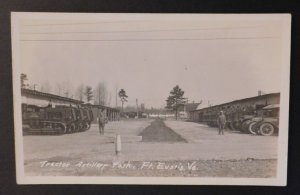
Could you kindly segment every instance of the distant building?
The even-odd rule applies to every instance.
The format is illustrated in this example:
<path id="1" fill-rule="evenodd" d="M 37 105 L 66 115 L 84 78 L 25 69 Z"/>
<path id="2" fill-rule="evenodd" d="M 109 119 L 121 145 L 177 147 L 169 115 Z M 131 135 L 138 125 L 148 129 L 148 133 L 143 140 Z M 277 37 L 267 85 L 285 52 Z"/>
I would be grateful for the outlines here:
<path id="1" fill-rule="evenodd" d="M 185 104 L 184 104 L 180 106 L 179 106 L 178 110 L 179 114 L 178 117 L 181 118 L 186 119 L 190 118 L 190 112 L 196 109 L 201 103 L 187 103 Z"/>
<path id="2" fill-rule="evenodd" d="M 141 112 L 145 112 L 145 104 L 143 102 L 141 105 Z"/>
<path id="3" fill-rule="evenodd" d="M 120 118 L 120 110 L 115 108 L 107 107 L 108 106 L 98 105 L 91 104 L 87 103 L 89 104 L 84 104 L 84 106 L 87 106 L 91 108 L 93 113 L 94 119 L 92 122 L 93 123 L 97 123 L 97 116 L 98 116 L 100 111 L 102 111 L 107 118 L 108 121 L 118 121 Z"/>

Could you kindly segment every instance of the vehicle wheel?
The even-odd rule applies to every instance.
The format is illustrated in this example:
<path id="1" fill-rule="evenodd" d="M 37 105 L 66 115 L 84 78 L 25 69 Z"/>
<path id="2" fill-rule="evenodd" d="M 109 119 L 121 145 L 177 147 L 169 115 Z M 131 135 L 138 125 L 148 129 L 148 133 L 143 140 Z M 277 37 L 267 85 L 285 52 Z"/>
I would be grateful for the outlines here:
<path id="1" fill-rule="evenodd" d="M 75 124 L 71 124 L 71 132 L 75 132 L 76 130 L 76 125 Z"/>
<path id="2" fill-rule="evenodd" d="M 58 129 L 60 134 L 64 134 L 67 133 L 67 129 L 66 126 L 65 126 L 61 124 L 57 124 L 56 127 Z"/>
<path id="3" fill-rule="evenodd" d="M 255 135 L 259 134 L 257 132 L 257 127 L 254 125 L 258 122 L 251 122 L 248 127 L 248 131 L 252 134 Z"/>
<path id="4" fill-rule="evenodd" d="M 244 133 L 250 132 L 248 130 L 250 122 L 250 120 L 247 120 L 242 123 L 241 131 Z"/>
<path id="5" fill-rule="evenodd" d="M 264 136 L 269 136 L 273 134 L 275 129 L 274 130 L 274 126 L 272 124 L 268 123 L 264 123 L 260 126 L 259 130 L 260 134 Z"/>
<path id="6" fill-rule="evenodd" d="M 84 126 L 83 122 L 80 122 L 78 125 L 78 132 L 83 131 L 84 130 Z"/>
<path id="7" fill-rule="evenodd" d="M 76 129 L 75 124 L 72 123 L 72 124 L 68 126 L 67 131 L 68 133 L 72 133 L 75 132 Z"/>

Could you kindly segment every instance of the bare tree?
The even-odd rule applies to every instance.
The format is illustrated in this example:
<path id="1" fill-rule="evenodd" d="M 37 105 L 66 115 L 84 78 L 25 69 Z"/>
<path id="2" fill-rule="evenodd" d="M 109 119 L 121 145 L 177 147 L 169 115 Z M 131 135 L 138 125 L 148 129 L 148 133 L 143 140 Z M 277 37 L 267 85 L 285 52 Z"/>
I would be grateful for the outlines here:
<path id="1" fill-rule="evenodd" d="M 63 87 L 61 83 L 56 83 L 55 92 L 55 94 L 60 95 L 58 96 L 62 95 L 63 91 Z"/>
<path id="2" fill-rule="evenodd" d="M 110 94 L 109 92 L 108 102 L 108 106 L 111 106 L 112 96 L 111 92 Z"/>
<path id="3" fill-rule="evenodd" d="M 40 91 L 46 93 L 51 93 L 52 91 L 52 87 L 48 81 L 47 81 L 43 83 L 40 88 Z"/>
<path id="4" fill-rule="evenodd" d="M 101 105 L 107 105 L 108 103 L 108 93 L 107 89 L 106 84 L 105 82 L 101 82 L 97 85 L 96 90 L 94 90 L 95 103 Z"/>
<path id="5" fill-rule="evenodd" d="M 65 81 L 61 84 L 63 85 L 63 91 L 64 89 L 63 94 L 65 97 L 73 97 L 73 93 L 74 89 L 73 91 L 74 88 L 70 82 L 69 81 Z"/>
<path id="6" fill-rule="evenodd" d="M 72 97 L 73 95 L 73 88 L 72 84 L 68 81 L 63 81 L 65 82 L 59 83 L 56 84 L 56 88 L 55 93 L 58 95 L 68 97 Z"/>
<path id="7" fill-rule="evenodd" d="M 76 90 L 76 97 L 81 101 L 83 101 L 85 94 L 85 88 L 83 84 L 82 84 L 78 86 Z"/>

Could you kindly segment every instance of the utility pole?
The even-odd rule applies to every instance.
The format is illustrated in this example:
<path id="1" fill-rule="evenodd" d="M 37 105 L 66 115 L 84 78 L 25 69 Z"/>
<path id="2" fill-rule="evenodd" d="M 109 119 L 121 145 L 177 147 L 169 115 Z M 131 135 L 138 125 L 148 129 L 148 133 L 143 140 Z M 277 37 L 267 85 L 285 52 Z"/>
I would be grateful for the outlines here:
<path id="1" fill-rule="evenodd" d="M 117 109 L 118 106 L 118 102 L 117 104 L 118 100 L 118 87 L 116 85 L 116 99 L 115 106 Z"/>
<path id="2" fill-rule="evenodd" d="M 100 92 L 100 86 L 98 84 L 98 105 L 100 105 L 100 98 L 101 100 L 100 95 L 101 95 Z"/>
<path id="3" fill-rule="evenodd" d="M 139 118 L 139 112 L 138 103 L 138 99 L 136 97 L 136 101 L 137 111 L 137 118 Z"/>
<path id="4" fill-rule="evenodd" d="M 36 89 L 37 84 L 34 84 L 33 87 L 34 92 Z"/>

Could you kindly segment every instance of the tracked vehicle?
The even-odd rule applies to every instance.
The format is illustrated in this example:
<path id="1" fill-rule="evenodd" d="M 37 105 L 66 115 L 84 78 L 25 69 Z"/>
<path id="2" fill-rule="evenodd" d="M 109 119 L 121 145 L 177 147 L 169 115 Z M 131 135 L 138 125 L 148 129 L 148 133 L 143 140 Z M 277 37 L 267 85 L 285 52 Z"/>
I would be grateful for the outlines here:
<path id="1" fill-rule="evenodd" d="M 93 119 L 92 113 L 89 108 L 81 108 L 69 106 L 62 106 L 50 107 L 52 106 L 45 107 L 41 107 L 33 105 L 29 105 L 23 104 L 22 107 L 23 132 L 33 134 L 59 134 L 72 133 L 81 131 L 88 130 Z"/>

